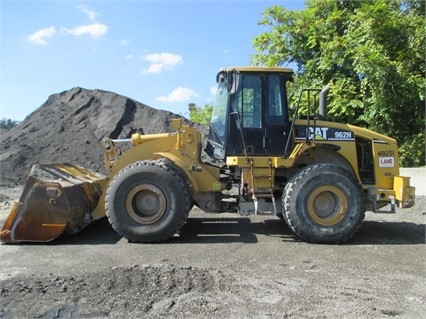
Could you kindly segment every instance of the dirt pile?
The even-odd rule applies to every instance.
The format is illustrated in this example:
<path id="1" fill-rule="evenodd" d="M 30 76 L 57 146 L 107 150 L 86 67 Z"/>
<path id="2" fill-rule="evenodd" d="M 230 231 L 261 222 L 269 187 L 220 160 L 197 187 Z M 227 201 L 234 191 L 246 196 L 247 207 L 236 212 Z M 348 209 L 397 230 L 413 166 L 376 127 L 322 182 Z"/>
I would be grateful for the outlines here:
<path id="1" fill-rule="evenodd" d="M 172 118 L 180 116 L 171 112 L 158 110 L 116 93 L 99 90 L 89 90 L 79 87 L 57 94 L 51 95 L 45 103 L 17 126 L 1 135 L 0 148 L 0 186 L 9 186 L 25 183 L 31 166 L 35 163 L 69 162 L 89 168 L 99 172 L 103 172 L 103 154 L 100 142 L 104 137 L 115 138 L 125 138 L 136 132 L 144 134 L 167 132 L 172 132 L 171 123 Z M 185 123 L 196 126 L 205 137 L 207 130 L 205 126 L 192 123 L 184 119 Z"/>

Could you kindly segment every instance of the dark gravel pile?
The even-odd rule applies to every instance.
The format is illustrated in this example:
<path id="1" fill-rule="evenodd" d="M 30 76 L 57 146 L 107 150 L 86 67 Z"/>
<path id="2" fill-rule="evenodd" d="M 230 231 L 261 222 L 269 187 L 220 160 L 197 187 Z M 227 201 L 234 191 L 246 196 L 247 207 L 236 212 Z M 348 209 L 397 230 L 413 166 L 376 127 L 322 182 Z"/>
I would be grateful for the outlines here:
<path id="1" fill-rule="evenodd" d="M 172 118 L 180 116 L 170 112 L 155 109 L 124 96 L 111 92 L 99 90 L 89 90 L 78 87 L 58 94 L 51 95 L 46 102 L 17 126 L 6 132 L 1 132 L 0 149 L 0 186 L 5 187 L 25 183 L 31 166 L 35 163 L 56 163 L 69 162 L 89 168 L 99 172 L 103 172 L 103 155 L 100 143 L 103 137 L 118 138 L 125 138 L 136 132 L 147 134 L 153 133 L 172 132 L 171 123 Z M 195 126 L 205 135 L 207 131 L 207 127 L 191 123 L 184 118 L 184 122 Z"/>

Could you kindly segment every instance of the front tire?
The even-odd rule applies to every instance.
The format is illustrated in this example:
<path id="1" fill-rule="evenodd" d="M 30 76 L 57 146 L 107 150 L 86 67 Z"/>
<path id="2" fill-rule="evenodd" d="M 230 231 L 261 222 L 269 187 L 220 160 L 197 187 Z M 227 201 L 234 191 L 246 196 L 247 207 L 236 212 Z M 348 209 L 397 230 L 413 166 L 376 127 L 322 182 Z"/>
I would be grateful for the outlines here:
<path id="1" fill-rule="evenodd" d="M 355 177 L 343 168 L 328 164 L 315 164 L 304 168 L 289 181 L 283 194 L 283 208 L 285 221 L 295 234 L 306 242 L 328 244 L 336 244 L 350 239 L 359 228 L 365 216 L 365 209 L 362 189 Z"/>
<path id="2" fill-rule="evenodd" d="M 183 226 L 190 210 L 190 198 L 188 190 L 180 175 L 171 167 L 160 161 L 151 161 L 147 160 L 133 163 L 125 167 L 115 175 L 107 189 L 105 201 L 106 214 L 113 228 L 122 236 L 132 241 L 141 242 L 160 242 L 169 239 Z"/>

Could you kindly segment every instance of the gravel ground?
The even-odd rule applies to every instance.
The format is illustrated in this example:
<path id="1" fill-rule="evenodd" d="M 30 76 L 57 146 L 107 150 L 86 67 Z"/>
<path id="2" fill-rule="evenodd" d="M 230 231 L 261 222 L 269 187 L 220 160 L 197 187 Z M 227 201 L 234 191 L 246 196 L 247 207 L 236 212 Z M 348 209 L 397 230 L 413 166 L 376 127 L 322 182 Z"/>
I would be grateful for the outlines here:
<path id="1" fill-rule="evenodd" d="M 422 318 L 426 312 L 426 299 L 425 282 L 426 258 L 425 243 L 426 197 L 417 197 L 417 206 L 406 210 L 397 210 L 397 214 L 368 214 L 359 232 L 344 245 L 313 245 L 298 241 L 281 220 L 272 216 L 241 216 L 233 214 L 211 215 L 193 209 L 180 234 L 163 244 L 133 244 L 118 236 L 104 218 L 75 236 L 63 236 L 48 244 L 0 245 L 0 318 L 351 318 Z M 0 226 L 5 222 L 12 200 L 18 199 L 22 188 L 0 188 Z"/>

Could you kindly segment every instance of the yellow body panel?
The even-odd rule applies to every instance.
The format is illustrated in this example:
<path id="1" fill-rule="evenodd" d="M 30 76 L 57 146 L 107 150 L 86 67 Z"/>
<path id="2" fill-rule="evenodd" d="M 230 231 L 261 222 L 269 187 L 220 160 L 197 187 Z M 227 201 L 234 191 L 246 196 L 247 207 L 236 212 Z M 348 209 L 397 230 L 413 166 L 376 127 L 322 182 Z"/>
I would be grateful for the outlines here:
<path id="1" fill-rule="evenodd" d="M 271 186 L 271 177 L 273 186 L 276 169 L 294 167 L 295 163 L 312 164 L 318 161 L 324 163 L 335 163 L 337 155 L 340 164 L 351 170 L 360 182 L 364 189 L 374 193 L 374 200 L 385 202 L 395 202 L 401 207 L 407 207 L 414 204 L 414 187 L 410 187 L 409 178 L 399 176 L 398 148 L 395 140 L 378 133 L 351 125 L 316 120 L 315 126 L 321 134 L 321 128 L 341 130 L 350 133 L 351 139 L 329 139 L 325 136 L 312 134 L 308 139 L 295 137 L 292 154 L 286 158 L 282 156 L 231 156 L 226 158 L 226 165 L 242 168 L 243 172 L 243 182 L 247 184 L 250 189 L 264 189 Z M 362 183 L 359 173 L 357 148 L 355 140 L 356 136 L 371 141 L 373 166 L 374 170 L 374 183 L 370 184 Z M 307 127 L 308 120 L 298 119 L 295 122 L 295 127 Z M 323 149 L 330 150 L 324 154 L 330 154 L 329 158 L 325 157 L 317 158 L 318 149 Z M 313 127 L 313 119 L 308 124 Z M 264 178 L 255 178 L 260 175 Z M 271 168 L 271 173 L 266 172 Z"/>
<path id="2" fill-rule="evenodd" d="M 395 176 L 399 175 L 399 168 L 397 148 L 396 144 L 387 144 L 379 142 L 373 142 L 374 165 L 376 181 L 376 188 L 388 188 L 392 189 Z"/>
<path id="3" fill-rule="evenodd" d="M 156 160 L 162 158 L 166 158 L 171 161 L 185 173 L 192 183 L 193 189 L 196 193 L 200 192 L 215 191 L 220 190 L 219 173 L 219 168 L 210 166 L 202 163 L 200 159 L 201 137 L 199 132 L 195 129 L 188 126 L 182 126 L 177 133 L 158 134 L 145 136 L 138 134 L 132 135 L 132 141 L 135 146 L 130 149 L 112 164 L 110 175 L 110 180 L 124 167 L 137 161 L 146 160 Z M 138 143 L 133 142 L 138 140 Z"/>
<path id="4" fill-rule="evenodd" d="M 316 120 L 314 130 L 318 130 L 320 134 L 312 134 L 307 141 L 302 138 L 297 138 L 296 133 L 292 152 L 288 157 L 280 156 L 226 156 L 226 166 L 241 168 L 242 182 L 255 192 L 268 192 L 274 189 L 277 169 L 291 169 L 296 170 L 296 164 L 312 164 L 317 161 L 323 163 L 335 163 L 336 159 L 348 169 L 352 171 L 365 189 L 369 193 L 370 199 L 385 202 L 396 202 L 401 208 L 414 203 L 414 188 L 409 185 L 409 179 L 399 176 L 399 169 L 397 153 L 397 145 L 395 140 L 375 132 L 350 125 Z M 109 164 L 111 168 L 110 180 L 125 166 L 140 160 L 154 160 L 162 158 L 168 159 L 185 174 L 191 186 L 191 193 L 194 198 L 202 194 L 208 194 L 220 192 L 223 188 L 219 178 L 220 171 L 218 167 L 202 163 L 200 158 L 201 146 L 201 137 L 199 131 L 182 124 L 181 119 L 174 119 L 172 125 L 178 132 L 147 135 L 134 134 L 131 139 L 134 146 L 120 157 L 112 160 Z M 360 177 L 355 137 L 359 137 L 371 141 L 374 172 L 374 184 L 363 184 Z M 332 130 L 346 132 L 351 132 L 349 139 L 331 138 L 320 135 L 327 130 Z M 301 119 L 296 119 L 295 127 L 313 126 L 314 122 Z M 103 209 L 103 196 L 96 210 L 100 215 L 104 214 Z M 319 150 L 327 150 L 324 154 L 318 155 Z"/>
<path id="5" fill-rule="evenodd" d="M 397 201 L 399 207 L 402 208 L 406 208 L 411 207 L 414 205 L 415 201 L 415 188 L 411 186 L 410 185 L 410 177 L 399 176 L 395 176 L 394 181 L 395 198 Z"/>

